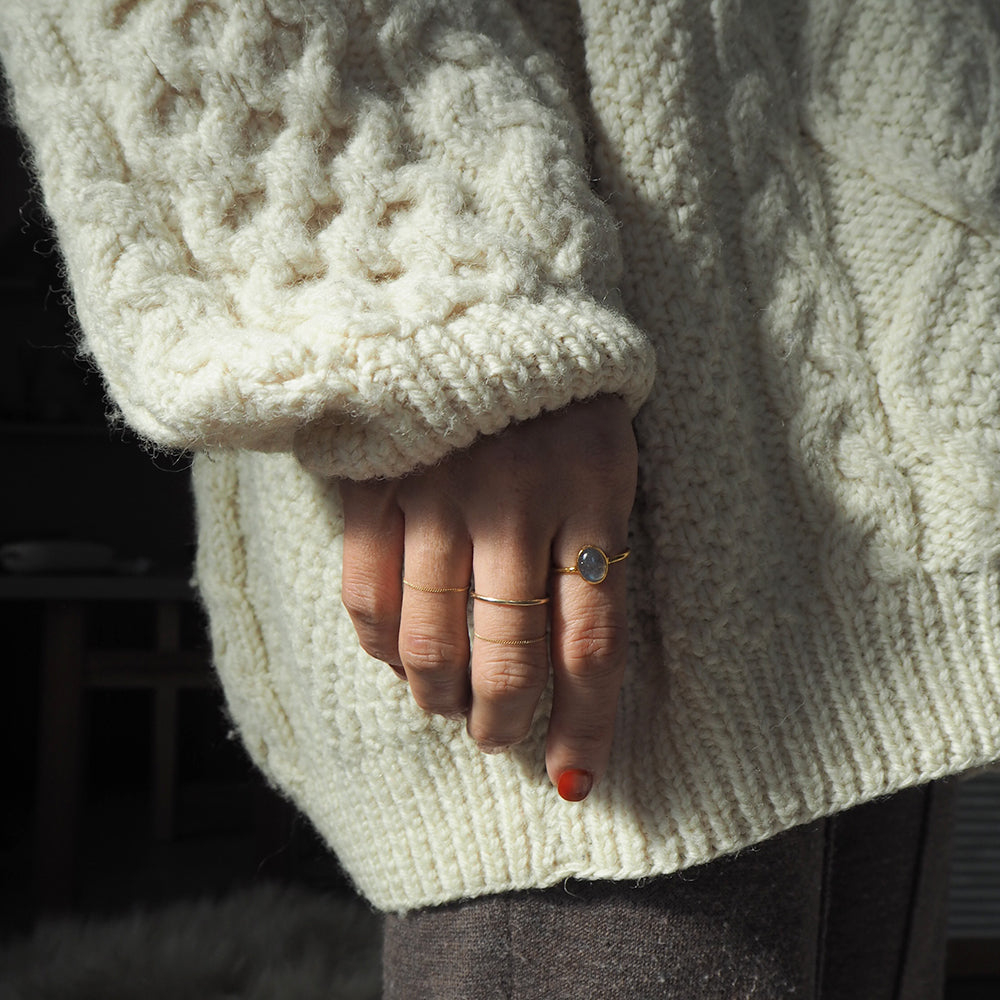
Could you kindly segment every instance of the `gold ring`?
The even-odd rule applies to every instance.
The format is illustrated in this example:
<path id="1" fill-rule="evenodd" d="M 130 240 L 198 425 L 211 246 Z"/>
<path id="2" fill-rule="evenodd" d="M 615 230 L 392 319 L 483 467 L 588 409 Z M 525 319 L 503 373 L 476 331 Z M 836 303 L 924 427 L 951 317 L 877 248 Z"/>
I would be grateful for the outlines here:
<path id="1" fill-rule="evenodd" d="M 448 587 L 444 588 L 430 587 L 414 584 L 404 578 L 402 581 L 405 586 L 418 592 L 434 594 L 457 593 L 463 593 L 469 591 L 469 585 L 462 587 Z"/>
<path id="2" fill-rule="evenodd" d="M 548 638 L 546 634 L 538 637 L 527 639 L 512 639 L 508 640 L 485 637 L 477 632 L 473 632 L 473 638 L 495 644 L 507 646 L 522 646 L 544 641 Z"/>
<path id="3" fill-rule="evenodd" d="M 508 599 L 493 597 L 489 597 L 478 593 L 473 590 L 470 596 L 475 600 L 491 604 L 515 607 L 527 607 L 540 606 L 549 603 L 550 598 L 547 596 L 541 598 L 525 599 L 520 600 L 516 599 Z"/>
<path id="4" fill-rule="evenodd" d="M 630 555 L 630 548 L 617 555 L 609 557 L 598 545 L 586 545 L 579 551 L 575 565 L 568 567 L 553 567 L 552 572 L 562 574 L 578 574 L 589 584 L 593 585 L 600 584 L 607 577 L 610 565 L 623 561 Z"/>

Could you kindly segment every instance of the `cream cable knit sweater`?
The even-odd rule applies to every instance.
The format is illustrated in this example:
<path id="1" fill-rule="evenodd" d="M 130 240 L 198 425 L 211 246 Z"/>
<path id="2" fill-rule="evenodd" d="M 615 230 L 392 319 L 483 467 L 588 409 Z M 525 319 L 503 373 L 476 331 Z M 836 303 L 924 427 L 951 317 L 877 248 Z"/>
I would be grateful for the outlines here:
<path id="1" fill-rule="evenodd" d="M 393 910 L 575 877 L 629 879 L 695 865 L 817 816 L 1000 757 L 1000 23 L 989 1 L 821 0 L 524 2 L 520 16 L 503 0 L 3 0 L 0 49 L 69 270 L 84 338 L 126 420 L 157 445 L 194 449 L 200 537 L 199 576 L 231 712 L 254 759 L 308 814 L 372 902 Z M 562 803 L 543 773 L 544 710 L 529 742 L 500 757 L 478 754 L 459 724 L 423 715 L 392 672 L 362 655 L 339 601 L 340 510 L 329 476 L 399 475 L 514 421 L 599 392 L 620 392 L 639 410 L 640 488 L 632 525 L 632 650 L 609 775 L 584 804 Z"/>

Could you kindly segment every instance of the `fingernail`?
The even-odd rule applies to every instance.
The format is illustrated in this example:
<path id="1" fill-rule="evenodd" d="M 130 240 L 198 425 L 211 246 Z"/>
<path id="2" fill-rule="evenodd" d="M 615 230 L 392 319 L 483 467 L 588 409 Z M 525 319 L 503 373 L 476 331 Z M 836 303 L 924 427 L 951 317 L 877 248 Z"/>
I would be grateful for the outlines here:
<path id="1" fill-rule="evenodd" d="M 500 744 L 484 742 L 477 742 L 478 749 L 483 753 L 489 755 L 497 755 L 507 750 L 508 746 L 505 744 Z"/>
<path id="2" fill-rule="evenodd" d="M 558 794 L 566 801 L 577 802 L 585 799 L 592 789 L 594 780 L 591 772 L 581 769 L 568 769 L 561 774 L 557 783 Z"/>

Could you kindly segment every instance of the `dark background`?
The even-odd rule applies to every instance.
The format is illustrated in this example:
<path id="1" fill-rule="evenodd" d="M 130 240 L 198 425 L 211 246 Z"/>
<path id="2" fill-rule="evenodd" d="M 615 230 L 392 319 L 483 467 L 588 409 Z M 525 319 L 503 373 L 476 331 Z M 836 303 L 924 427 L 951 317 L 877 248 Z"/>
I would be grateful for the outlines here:
<path id="1" fill-rule="evenodd" d="M 135 657 L 136 681 L 86 689 L 82 711 L 82 800 L 74 876 L 59 901 L 39 899 L 37 891 L 36 823 L 40 669 L 45 637 L 45 603 L 24 599 L 9 593 L 0 603 L 3 683 L 0 687 L 0 760 L 6 762 L 0 821 L 0 941 L 30 928 L 35 917 L 52 911 L 118 912 L 137 902 L 155 904 L 177 897 L 221 892 L 254 880 L 280 878 L 344 890 L 347 883 L 307 823 L 258 778 L 226 721 L 223 700 L 208 666 L 208 645 L 202 611 L 195 600 L 182 601 L 181 632 L 184 649 L 201 654 L 206 664 L 204 678 L 178 694 L 177 799 L 169 836 L 154 837 L 150 813 L 152 691 L 142 685 L 142 655 Z M 110 545 L 117 559 L 147 561 L 149 576 L 188 580 L 193 558 L 193 524 L 188 455 L 151 454 L 125 428 L 109 423 L 100 377 L 75 351 L 74 329 L 55 242 L 33 190 L 17 132 L 4 120 L 0 121 L 0 306 L 3 318 L 0 339 L 0 546 L 24 541 L 77 540 Z M 156 645 L 154 602 L 86 601 L 86 645 L 105 650 L 143 650 Z M 0 576 L 15 592 L 23 580 L 0 569 Z"/>

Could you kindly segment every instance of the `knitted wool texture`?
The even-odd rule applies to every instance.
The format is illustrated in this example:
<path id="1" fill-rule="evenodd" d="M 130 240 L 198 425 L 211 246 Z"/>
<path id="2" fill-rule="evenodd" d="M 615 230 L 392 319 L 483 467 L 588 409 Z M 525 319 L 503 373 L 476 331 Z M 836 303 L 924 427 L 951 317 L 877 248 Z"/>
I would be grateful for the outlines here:
<path id="1" fill-rule="evenodd" d="M 0 47 L 65 255 L 85 339 L 126 419 L 158 445 L 194 448 L 200 544 L 198 573 L 230 709 L 253 758 L 307 813 L 373 903 L 394 910 L 576 877 L 630 879 L 695 865 L 821 815 L 1000 757 L 1000 256 L 1000 24 L 989 3 L 632 1 L 531 4 L 484 3 L 152 0 L 146 4 L 9 0 L 0 11 Z M 361 653 L 339 598 L 341 518 L 333 476 L 399 475 L 514 421 L 599 392 L 619 392 L 639 409 L 640 485 L 632 521 L 631 652 L 609 773 L 583 804 L 559 801 L 544 772 L 545 704 L 528 741 L 503 756 L 480 755 L 458 723 L 424 715 L 392 672 Z"/>
<path id="2" fill-rule="evenodd" d="M 17 112 L 35 144 L 39 174 L 66 258 L 86 347 L 99 365 L 126 420 L 145 436 L 169 448 L 237 447 L 298 453 L 318 470 L 357 477 L 401 474 L 508 424 L 600 390 L 624 394 L 636 409 L 652 381 L 651 353 L 642 335 L 601 306 L 617 267 L 613 225 L 588 188 L 579 133 L 550 65 L 542 67 L 499 4 L 473 12 L 464 4 L 349 4 L 335 10 L 320 0 L 244 4 L 53 2 L 4 5 L 5 61 L 15 86 L 27 74 Z"/>

